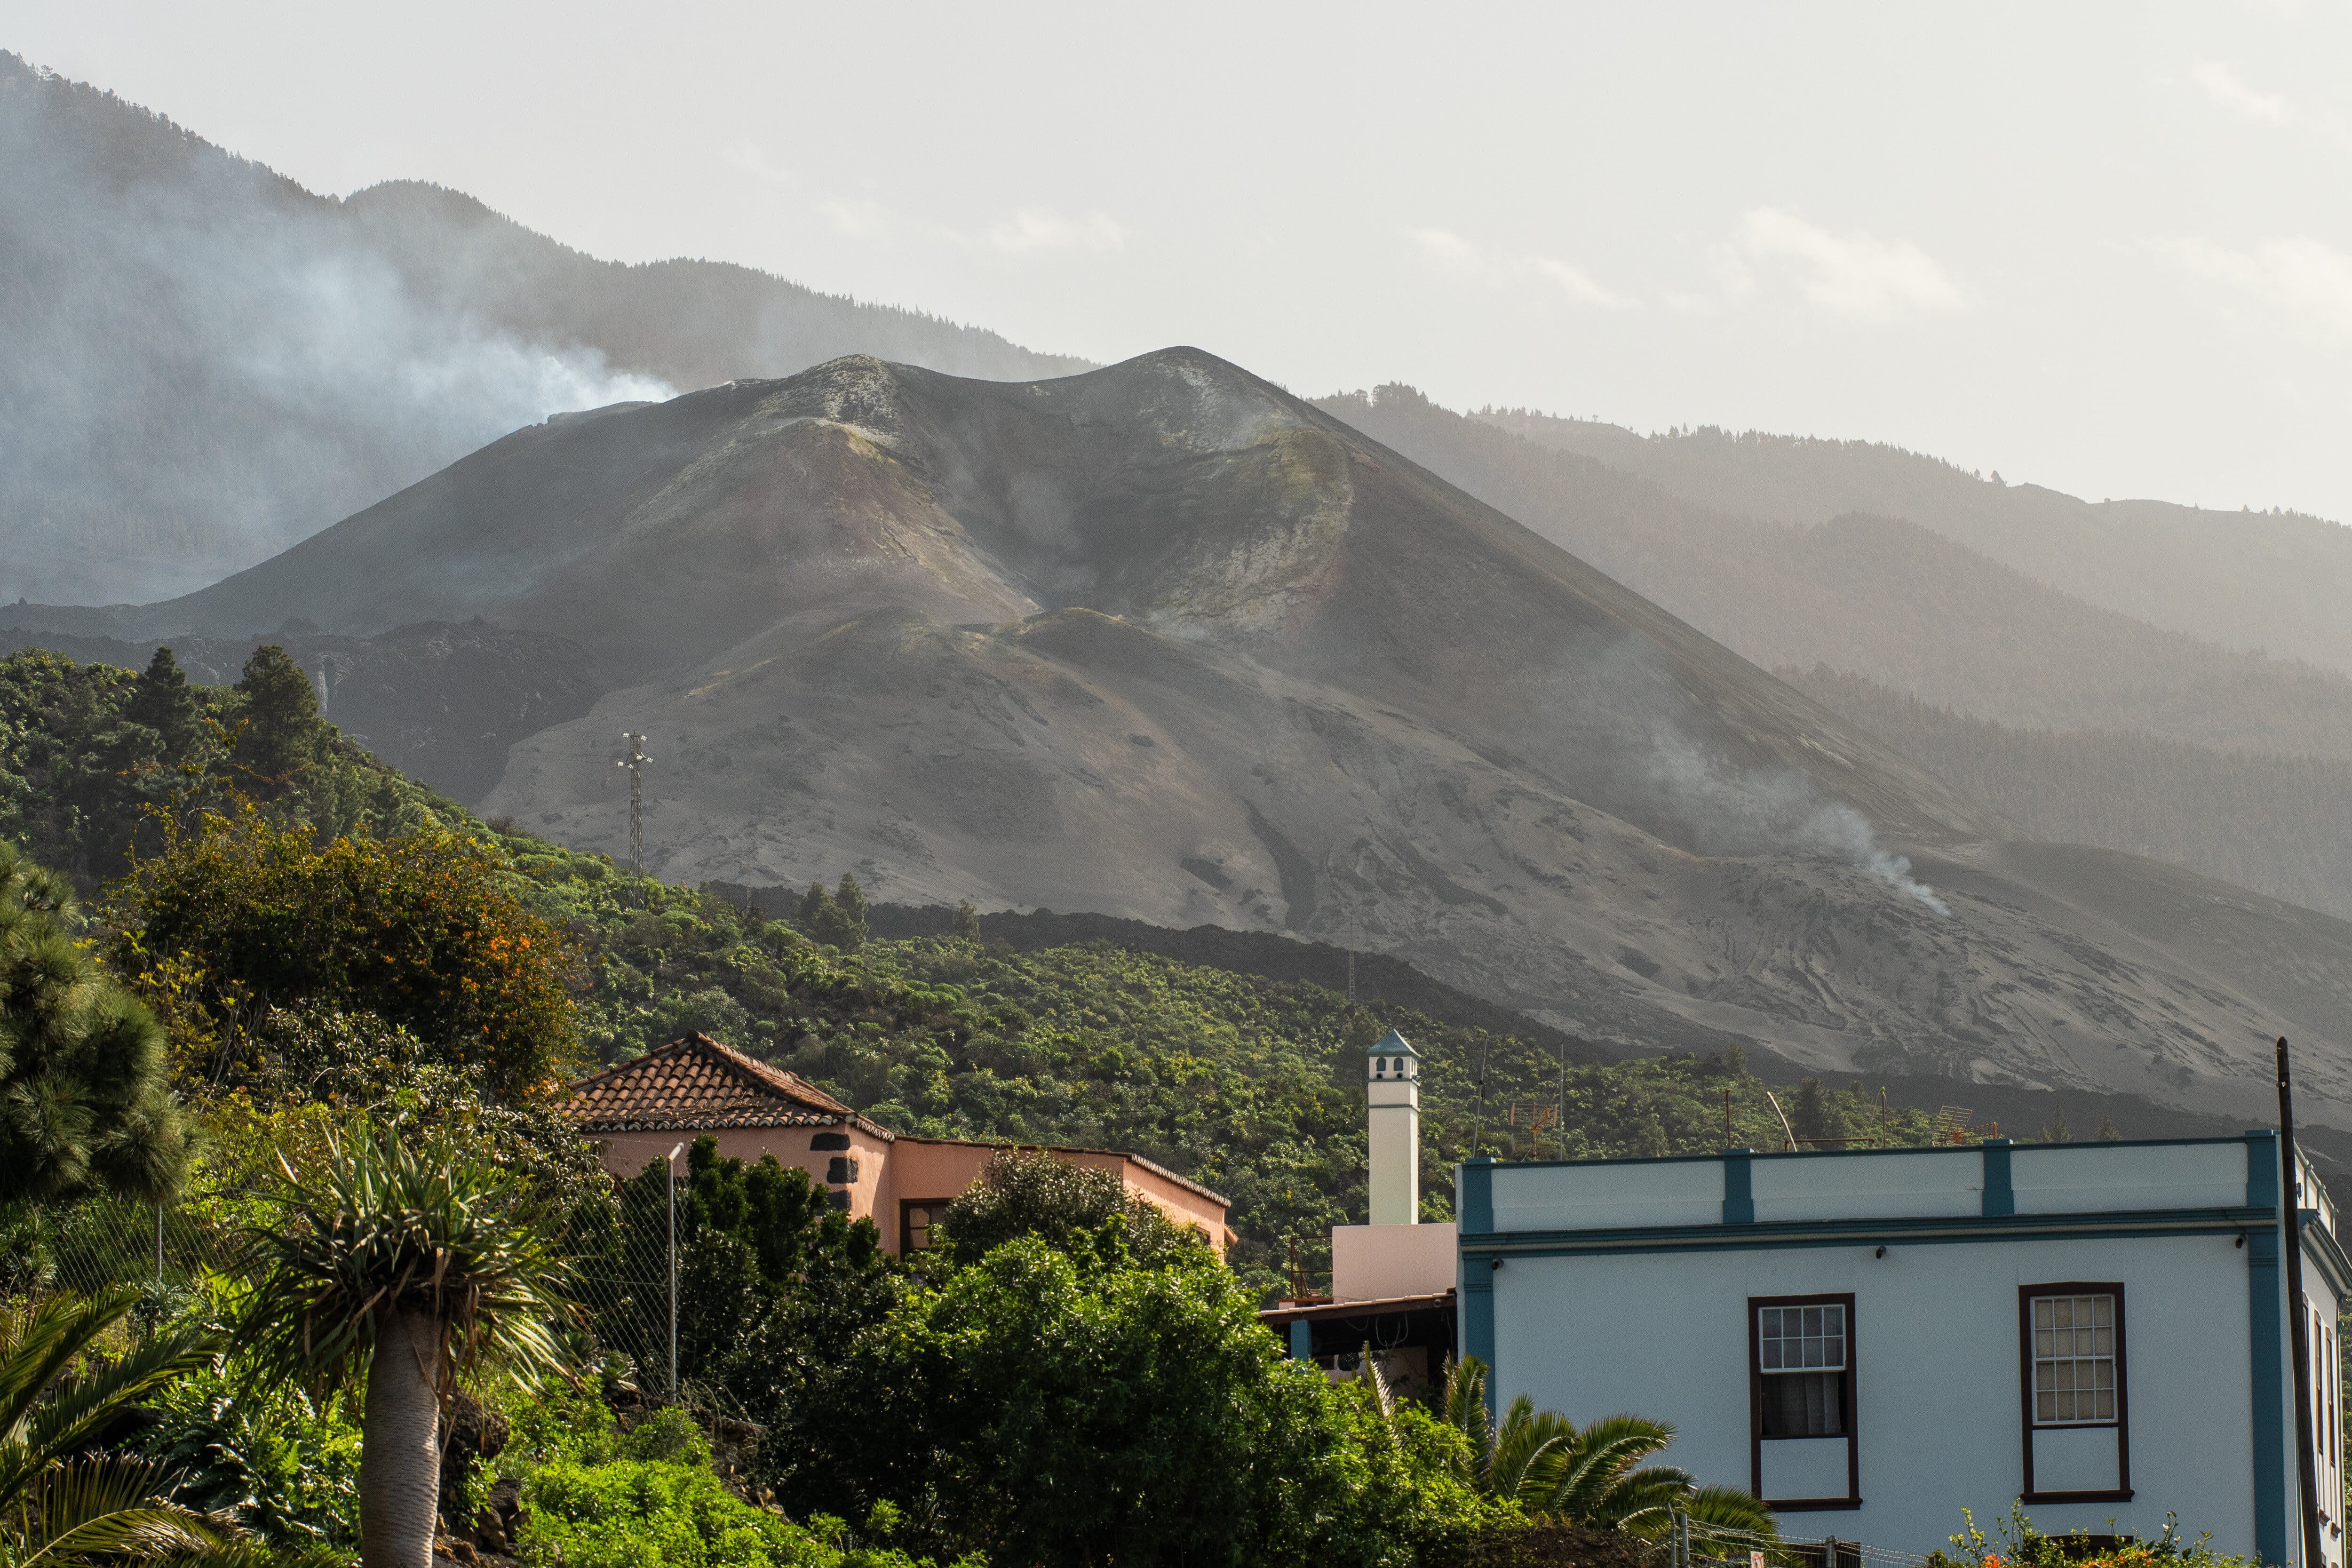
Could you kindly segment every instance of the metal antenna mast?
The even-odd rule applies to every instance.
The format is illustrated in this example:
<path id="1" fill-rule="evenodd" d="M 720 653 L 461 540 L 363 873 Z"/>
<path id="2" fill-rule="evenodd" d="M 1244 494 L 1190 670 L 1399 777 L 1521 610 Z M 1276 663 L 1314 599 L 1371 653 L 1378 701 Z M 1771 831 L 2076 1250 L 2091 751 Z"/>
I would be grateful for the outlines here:
<path id="1" fill-rule="evenodd" d="M 1355 912 L 1351 910 L 1349 918 L 1349 925 L 1347 966 L 1347 1003 L 1351 1009 L 1357 1002 L 1356 976 L 1357 928 Z"/>
<path id="2" fill-rule="evenodd" d="M 622 737 L 626 754 L 616 760 L 615 765 L 628 770 L 630 782 L 629 816 L 630 860 L 633 874 L 642 876 L 644 872 L 642 826 L 642 766 L 652 759 L 645 750 L 646 734 L 624 731 Z"/>

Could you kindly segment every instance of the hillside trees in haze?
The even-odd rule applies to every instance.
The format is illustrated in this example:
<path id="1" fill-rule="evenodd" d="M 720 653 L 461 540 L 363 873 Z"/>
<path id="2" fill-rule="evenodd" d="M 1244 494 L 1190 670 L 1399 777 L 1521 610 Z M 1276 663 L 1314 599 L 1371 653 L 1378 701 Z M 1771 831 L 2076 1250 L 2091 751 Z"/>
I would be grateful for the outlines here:
<path id="1" fill-rule="evenodd" d="M 1590 457 L 1705 510 L 1761 521 L 1810 526 L 1852 513 L 1906 519 L 2052 586 L 2108 609 L 2240 650 L 2260 650 L 2352 672 L 2352 621 L 2341 610 L 2352 589 L 2352 528 L 2286 509 L 2209 510 L 2157 500 L 2085 500 L 2031 484 L 2012 483 L 1883 443 L 1795 437 L 1703 426 L 1645 436 L 1604 423 L 1488 407 L 1472 416 L 1550 449 Z"/>
<path id="2" fill-rule="evenodd" d="M 1438 407 L 1411 387 L 1384 386 L 1374 394 L 1328 397 L 1318 405 L 1584 559 L 1755 663 L 1769 668 L 1825 664 L 2008 726 L 2136 730 L 2217 748 L 2352 759 L 2352 678 L 2305 664 L 2230 650 L 2083 603 L 1907 521 L 1853 515 L 1805 528 L 1711 511 L 1588 456 L 1543 448 L 1502 428 Z"/>
<path id="3" fill-rule="evenodd" d="M 2309 908 L 2352 920 L 2352 763 L 2333 758 L 2219 752 L 2143 733 L 2102 730 L 2073 731 L 2010 728 L 1969 716 L 1848 673 L 1820 667 L 1776 671 L 1782 679 L 1937 773 L 1954 787 L 1993 806 L 2034 837 L 2138 853 Z"/>

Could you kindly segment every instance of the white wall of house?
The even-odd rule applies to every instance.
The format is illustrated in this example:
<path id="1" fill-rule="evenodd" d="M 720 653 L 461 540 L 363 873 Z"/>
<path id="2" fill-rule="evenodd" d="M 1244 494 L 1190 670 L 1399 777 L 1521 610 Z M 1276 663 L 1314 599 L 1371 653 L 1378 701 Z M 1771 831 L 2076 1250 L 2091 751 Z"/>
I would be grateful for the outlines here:
<path id="1" fill-rule="evenodd" d="M 1894 1246 L 1879 1259 L 1874 1246 L 1512 1259 L 1494 1277 L 1498 1401 L 1522 1393 L 1581 1422 L 1627 1409 L 1673 1423 L 1679 1434 L 1666 1459 L 1690 1469 L 1703 1481 L 1748 1488 L 1751 1481 L 1748 1298 L 1850 1292 L 1862 1509 L 1785 1516 L 1784 1528 L 1924 1552 L 1961 1529 L 1963 1505 L 1985 1526 L 2005 1514 L 2022 1485 L 2019 1286 L 2087 1279 L 2125 1284 L 2132 1501 L 2031 1506 L 2042 1529 L 2159 1532 L 2168 1509 L 2230 1551 L 2251 1551 L 2253 1537 L 2248 1299 L 2243 1255 L 2227 1237 Z M 1765 1442 L 1767 1495 L 1811 1497 L 1846 1491 L 1843 1439 Z M 1827 1483 L 1792 1472 L 1804 1464 L 1835 1466 Z M 1836 1452 L 1798 1457 L 1818 1442 Z"/>
<path id="2" fill-rule="evenodd" d="M 2274 1139 L 2242 1140 L 1821 1152 L 1645 1161 L 1486 1164 L 1459 1170 L 1463 1348 L 1491 1356 L 1497 1407 L 1521 1393 L 1580 1422 L 1627 1410 L 1671 1422 L 1680 1434 L 1666 1458 L 1708 1482 L 1756 1489 L 1769 1500 L 1860 1499 L 1857 1506 L 1783 1510 L 1785 1529 L 1925 1552 L 1963 1527 L 1963 1508 L 1988 1527 L 2025 1490 L 2029 1442 L 2037 1493 L 2117 1491 L 2126 1453 L 2130 1498 L 2027 1499 L 2039 1529 L 2157 1535 L 2171 1512 L 2189 1537 L 2210 1531 L 2217 1549 L 2252 1555 L 2264 1534 L 2301 1562 L 2288 1279 L 2281 1257 Z M 1751 1342 L 1759 1298 L 1849 1297 L 1853 1438 L 1758 1436 Z M 2122 1428 L 2029 1424 L 2023 1287 L 2119 1287 L 2124 1327 Z M 2337 1289 L 2352 1278 L 2323 1194 L 2309 1184 L 2303 1206 L 2323 1211 L 2303 1245 L 2310 1310 L 2315 1495 L 2323 1514 L 2321 1568 L 2346 1563 L 2341 1497 L 2346 1439 L 2332 1349 Z M 2266 1510 L 2257 1489 L 2281 1485 Z"/>

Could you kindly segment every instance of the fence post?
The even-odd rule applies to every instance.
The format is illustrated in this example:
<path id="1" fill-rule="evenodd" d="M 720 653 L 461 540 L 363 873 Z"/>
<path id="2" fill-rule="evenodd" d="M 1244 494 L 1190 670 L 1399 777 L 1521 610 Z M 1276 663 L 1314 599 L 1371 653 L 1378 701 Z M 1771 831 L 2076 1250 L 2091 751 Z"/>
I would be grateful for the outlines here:
<path id="1" fill-rule="evenodd" d="M 1670 1562 L 1673 1568 L 1690 1568 L 1690 1546 L 1687 1514 L 1681 1509 L 1672 1510 L 1670 1525 Z"/>
<path id="2" fill-rule="evenodd" d="M 159 1292 L 163 1285 L 164 1267 L 164 1211 L 163 1203 L 159 1200 L 155 1205 L 156 1220 L 155 1281 Z"/>
<path id="3" fill-rule="evenodd" d="M 676 1404 L 678 1398 L 678 1299 L 676 1208 L 676 1160 L 687 1145 L 681 1141 L 671 1151 L 667 1162 L 668 1210 L 669 1376 L 671 1403 Z"/>

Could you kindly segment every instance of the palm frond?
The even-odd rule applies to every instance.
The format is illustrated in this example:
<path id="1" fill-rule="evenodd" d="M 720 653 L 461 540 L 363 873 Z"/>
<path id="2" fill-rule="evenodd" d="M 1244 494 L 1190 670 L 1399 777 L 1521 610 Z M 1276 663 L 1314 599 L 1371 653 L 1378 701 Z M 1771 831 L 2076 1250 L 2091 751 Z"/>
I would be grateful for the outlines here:
<path id="1" fill-rule="evenodd" d="M 138 1459 L 93 1457 L 49 1466 L 36 1476 L 16 1501 L 13 1532 L 17 1538 L 13 1568 L 76 1568 L 79 1565 L 168 1557 L 175 1560 L 227 1547 L 226 1532 L 214 1521 L 163 1499 L 170 1483 L 159 1466 Z"/>
<path id="2" fill-rule="evenodd" d="M 184 1325 L 158 1334 L 121 1357 L 58 1381 L 50 1394 L 25 1423 L 29 1447 L 51 1458 L 61 1458 L 82 1448 L 127 1405 L 131 1405 L 212 1362 L 225 1347 L 220 1337 L 203 1325 Z"/>
<path id="3" fill-rule="evenodd" d="M 1743 1532 L 1771 1541 L 1778 1541 L 1777 1520 L 1769 1508 L 1746 1489 L 1718 1485 L 1697 1487 L 1683 1503 L 1684 1510 L 1695 1525 Z"/>
<path id="4" fill-rule="evenodd" d="M 249 1347 L 257 1371 L 326 1392 L 346 1385 L 360 1374 L 383 1326 L 394 1311 L 423 1313 L 443 1325 L 445 1362 L 451 1376 L 492 1366 L 527 1382 L 562 1363 L 552 1323 L 570 1315 L 569 1265 L 554 1249 L 539 1205 L 506 1171 L 438 1145 L 413 1143 L 388 1131 L 345 1149 L 331 1142 L 324 1158 L 299 1175 L 287 1165 L 278 1189 L 287 1219 L 249 1233 L 243 1263 L 254 1284 L 240 1314 L 240 1342 Z"/>
<path id="5" fill-rule="evenodd" d="M 0 1320 L 0 1441 L 29 1442 L 29 1424 L 57 1379 L 139 1301 L 137 1289 L 117 1285 L 83 1299 L 58 1294 L 41 1300 L 25 1311 Z"/>

